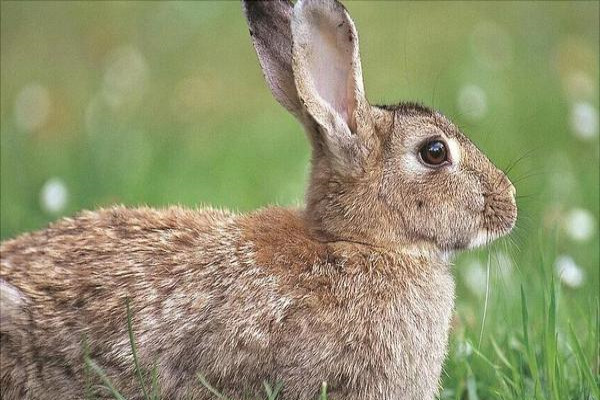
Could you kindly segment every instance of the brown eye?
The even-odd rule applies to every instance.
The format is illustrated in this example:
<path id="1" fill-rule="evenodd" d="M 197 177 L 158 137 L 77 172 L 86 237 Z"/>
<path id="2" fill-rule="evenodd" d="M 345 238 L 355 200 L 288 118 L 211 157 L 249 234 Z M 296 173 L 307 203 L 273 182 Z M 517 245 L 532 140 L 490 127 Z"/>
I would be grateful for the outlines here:
<path id="1" fill-rule="evenodd" d="M 444 142 L 440 140 L 435 140 L 428 142 L 422 146 L 419 152 L 422 159 L 425 163 L 433 166 L 437 166 L 447 161 L 448 159 L 447 154 L 447 150 L 446 146 Z"/>

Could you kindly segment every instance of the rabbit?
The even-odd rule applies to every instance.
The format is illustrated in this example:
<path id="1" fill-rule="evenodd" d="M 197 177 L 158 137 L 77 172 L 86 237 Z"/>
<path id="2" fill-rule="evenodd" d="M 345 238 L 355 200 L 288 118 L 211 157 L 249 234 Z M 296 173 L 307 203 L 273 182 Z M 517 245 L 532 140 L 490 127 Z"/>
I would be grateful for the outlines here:
<path id="1" fill-rule="evenodd" d="M 128 338 L 126 300 L 130 303 L 132 328 L 144 379 L 151 380 L 147 371 L 156 366 L 161 399 L 207 399 L 215 397 L 198 379 L 198 374 L 230 400 L 263 398 L 263 382 L 283 383 L 279 399 L 316 399 L 325 381 L 329 400 L 362 400 L 434 399 L 439 390 L 454 302 L 452 258 L 457 252 L 481 246 L 509 233 L 517 220 L 515 189 L 509 180 L 451 121 L 439 112 L 413 102 L 381 107 L 369 104 L 364 93 L 357 29 L 345 7 L 336 0 L 243 1 L 243 10 L 263 73 L 274 98 L 302 123 L 312 147 L 311 171 L 304 208 L 267 207 L 244 215 L 210 208 L 192 210 L 176 207 L 162 209 L 117 207 L 88 211 L 54 222 L 45 229 L 8 240 L 1 244 L 0 294 L 1 380 L 2 399 L 76 399 L 92 390 L 97 399 L 111 396 L 98 386 L 99 378 L 85 367 L 84 356 L 89 356 L 126 398 L 143 399 Z"/>

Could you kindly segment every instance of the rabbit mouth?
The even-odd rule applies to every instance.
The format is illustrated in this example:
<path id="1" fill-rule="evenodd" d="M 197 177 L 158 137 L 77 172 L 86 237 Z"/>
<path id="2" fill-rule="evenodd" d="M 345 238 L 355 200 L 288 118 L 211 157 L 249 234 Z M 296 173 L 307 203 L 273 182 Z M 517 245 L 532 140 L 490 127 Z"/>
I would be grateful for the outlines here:
<path id="1" fill-rule="evenodd" d="M 501 192 L 495 191 L 484 194 L 484 206 L 481 216 L 481 225 L 469 243 L 468 248 L 476 248 L 488 244 L 498 238 L 509 234 L 515 226 L 517 217 L 517 208 L 515 200 L 515 189 L 509 181 L 507 189 Z"/>
<path id="2" fill-rule="evenodd" d="M 489 227 L 480 228 L 468 244 L 467 248 L 472 249 L 480 247 L 488 244 L 497 239 L 506 235 L 510 233 L 514 227 L 516 223 L 516 211 L 513 213 L 502 221 L 499 228 L 493 229 L 487 228 Z"/>
<path id="3" fill-rule="evenodd" d="M 503 233 L 497 232 L 491 232 L 486 229 L 480 229 L 477 233 L 471 240 L 467 246 L 468 249 L 473 249 L 481 247 L 486 245 L 498 238 L 505 235 Z"/>

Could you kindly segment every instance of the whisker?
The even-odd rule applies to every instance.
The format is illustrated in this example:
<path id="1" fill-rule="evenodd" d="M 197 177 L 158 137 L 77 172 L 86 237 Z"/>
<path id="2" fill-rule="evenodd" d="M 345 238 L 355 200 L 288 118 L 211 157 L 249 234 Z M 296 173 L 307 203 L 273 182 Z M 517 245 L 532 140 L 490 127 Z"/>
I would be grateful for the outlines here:
<path id="1" fill-rule="evenodd" d="M 486 290 L 484 304 L 484 308 L 483 312 L 481 328 L 479 338 L 478 348 L 480 350 L 482 341 L 483 335 L 486 319 L 488 306 L 488 302 L 490 289 L 490 276 L 491 254 L 488 250 L 488 259 L 486 271 Z M 487 230 L 486 233 L 487 236 Z"/>
<path id="2" fill-rule="evenodd" d="M 509 162 L 507 166 L 504 168 L 500 168 L 503 172 L 504 176 L 508 177 L 509 173 L 516 165 L 529 156 L 535 151 L 539 149 L 534 147 L 526 151 L 515 159 L 515 160 Z M 502 176 L 499 176 L 494 183 L 493 186 L 496 186 L 499 180 L 502 179 Z"/>
<path id="3" fill-rule="evenodd" d="M 530 217 L 528 216 L 524 216 L 520 218 L 519 223 L 515 227 L 513 231 L 519 234 L 526 229 L 528 230 L 536 225 L 534 220 Z"/>
<path id="4" fill-rule="evenodd" d="M 508 236 L 506 242 L 513 246 L 516 250 L 516 251 L 520 253 L 521 251 L 521 249 L 519 245 L 514 237 Z"/>
<path id="5" fill-rule="evenodd" d="M 538 146 L 527 150 L 514 161 L 510 163 L 509 164 L 505 169 L 503 169 L 504 174 L 508 176 L 509 172 L 519 163 L 525 159 L 529 156 L 535 151 L 540 150 L 538 149 L 542 146 Z"/>
<path id="6" fill-rule="evenodd" d="M 529 179 L 535 177 L 544 176 L 548 174 L 545 172 L 531 172 L 529 173 L 524 175 L 519 178 L 514 180 L 513 182 L 513 186 L 514 185 L 527 179 Z"/>
<path id="7" fill-rule="evenodd" d="M 498 195 L 503 193 L 509 188 L 511 184 L 515 186 L 524 180 L 529 179 L 532 177 L 546 175 L 547 171 L 543 169 L 529 171 L 528 172 L 518 177 L 514 178 L 497 188 L 492 193 L 492 195 Z M 498 177 L 495 182 L 493 186 L 496 186 L 501 178 L 502 177 Z"/>
<path id="8" fill-rule="evenodd" d="M 540 198 L 541 196 L 541 194 L 537 193 L 531 193 L 533 194 L 516 195 L 515 198 L 518 199 L 525 199 L 536 198 Z"/>

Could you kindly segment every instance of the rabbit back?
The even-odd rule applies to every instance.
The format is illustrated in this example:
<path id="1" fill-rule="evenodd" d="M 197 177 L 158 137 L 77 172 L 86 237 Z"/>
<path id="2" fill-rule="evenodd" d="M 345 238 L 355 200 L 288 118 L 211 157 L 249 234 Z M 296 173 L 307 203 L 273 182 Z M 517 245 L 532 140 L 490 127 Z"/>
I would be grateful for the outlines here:
<path id="1" fill-rule="evenodd" d="M 165 393 L 175 389 L 185 391 L 185 377 L 193 376 L 203 359 L 218 366 L 218 360 L 209 360 L 212 352 L 201 355 L 189 352 L 198 348 L 195 340 L 227 346 L 221 335 L 227 310 L 238 306 L 225 301 L 228 292 L 244 286 L 231 283 L 239 281 L 240 265 L 237 254 L 245 251 L 239 243 L 239 230 L 234 225 L 235 214 L 210 209 L 196 211 L 173 208 L 166 210 L 117 208 L 84 213 L 76 217 L 61 220 L 40 231 L 3 243 L 1 271 L 2 305 L 3 371 L 25 369 L 21 384 L 37 396 L 47 393 L 62 394 L 70 398 L 79 397 L 83 391 L 85 373 L 83 359 L 85 350 L 99 364 L 124 392 L 133 396 L 136 391 L 130 375 L 133 363 L 128 337 L 125 299 L 129 299 L 133 314 L 133 323 L 141 359 L 148 368 L 155 363 L 161 367 Z M 22 364 L 13 369 L 14 359 L 22 360 Z M 239 290 L 239 300 L 244 301 L 243 291 Z M 246 326 L 248 332 L 256 327 Z"/>

